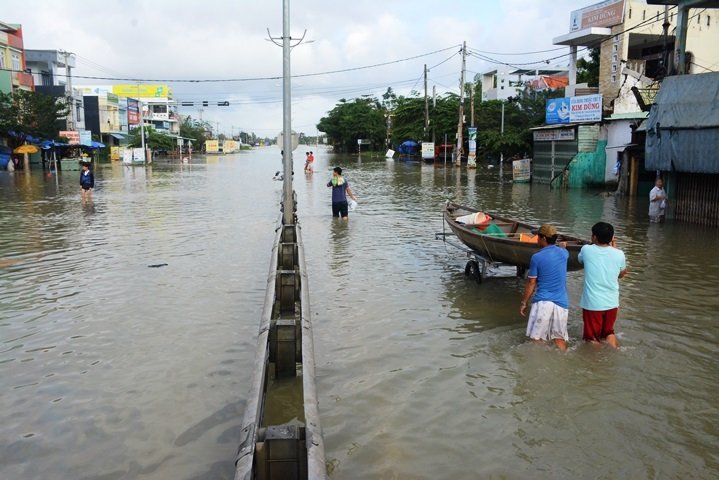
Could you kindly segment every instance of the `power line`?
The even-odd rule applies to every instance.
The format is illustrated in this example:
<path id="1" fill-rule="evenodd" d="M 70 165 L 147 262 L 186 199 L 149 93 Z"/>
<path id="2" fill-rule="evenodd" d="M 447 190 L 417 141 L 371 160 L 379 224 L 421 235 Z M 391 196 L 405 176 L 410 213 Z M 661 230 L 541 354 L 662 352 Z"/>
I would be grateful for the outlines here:
<path id="1" fill-rule="evenodd" d="M 194 83 L 216 83 L 278 80 L 284 78 L 281 76 L 254 77 L 219 79 L 163 79 L 129 78 L 106 77 L 94 76 L 73 75 L 73 78 L 81 78 L 85 79 L 130 82 L 136 83 L 141 82 Z M 450 50 L 455 48 L 459 45 L 453 45 L 453 46 L 421 54 L 400 59 L 369 65 L 328 71 L 294 75 L 290 78 L 303 78 L 355 71 L 380 67 L 404 62 L 432 55 Z M 4 69 L 0 70 L 18 73 L 22 73 L 22 70 Z M 56 76 L 68 76 L 59 74 Z"/>

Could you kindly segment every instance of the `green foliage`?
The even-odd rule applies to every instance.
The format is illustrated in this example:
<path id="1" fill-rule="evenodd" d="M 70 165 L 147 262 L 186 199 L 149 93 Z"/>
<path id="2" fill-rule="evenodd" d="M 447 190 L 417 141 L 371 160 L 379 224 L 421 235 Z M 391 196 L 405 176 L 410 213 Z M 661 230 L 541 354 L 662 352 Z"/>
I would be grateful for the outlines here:
<path id="1" fill-rule="evenodd" d="M 7 135 L 11 130 L 18 136 L 8 136 L 11 149 L 24 144 L 27 135 L 48 139 L 57 139 L 58 133 L 57 122 L 68 114 L 64 104 L 53 97 L 30 91 L 19 90 L 11 94 L 0 93 L 0 133 Z"/>
<path id="2" fill-rule="evenodd" d="M 343 99 L 330 111 L 326 117 L 321 118 L 317 126 L 318 130 L 327 134 L 329 141 L 342 151 L 353 151 L 357 149 L 357 139 L 370 139 L 375 148 L 380 145 L 384 145 L 386 132 L 385 110 L 376 98 L 357 98 L 350 102 Z"/>
<path id="3" fill-rule="evenodd" d="M 383 144 L 386 132 L 385 122 L 388 115 L 391 119 L 391 144 L 395 147 L 406 140 L 443 142 L 446 133 L 448 143 L 455 143 L 458 123 L 459 95 L 452 93 L 438 96 L 435 103 L 430 100 L 429 113 L 429 128 L 425 132 L 424 123 L 424 97 L 414 92 L 407 96 L 397 96 L 389 87 L 381 99 L 356 99 L 350 102 L 343 98 L 318 125 L 318 129 L 327 134 L 331 143 L 345 151 L 355 151 L 357 138 L 371 138 L 375 146 Z M 481 85 L 469 83 L 465 85 L 465 120 L 463 135 L 466 152 L 469 122 L 471 115 L 468 97 L 470 92 L 475 96 L 475 120 L 478 131 L 478 156 L 498 158 L 502 154 L 506 157 L 531 155 L 533 145 L 531 128 L 544 124 L 546 99 L 564 97 L 564 90 L 526 90 L 510 100 L 504 102 L 504 133 L 502 133 L 502 101 L 497 100 L 481 102 Z"/>
<path id="4" fill-rule="evenodd" d="M 157 131 L 152 127 L 147 125 L 144 127 L 146 139 L 145 143 L 146 148 L 155 149 L 173 150 L 177 149 L 177 142 L 176 138 Z M 130 133 L 128 137 L 128 146 L 137 148 L 142 146 L 141 133 L 141 128 L 136 126 Z"/>
<path id="5" fill-rule="evenodd" d="M 200 121 L 192 118 L 191 116 L 185 117 L 180 125 L 180 136 L 191 139 L 193 144 L 197 146 L 203 145 L 205 141 L 209 138 L 209 132 L 211 131 L 211 127 L 209 123 L 204 121 Z"/>
<path id="6" fill-rule="evenodd" d="M 599 81 L 600 51 L 599 47 L 589 49 L 589 59 L 581 58 L 577 60 L 577 83 L 587 83 L 589 87 L 598 87 Z"/>

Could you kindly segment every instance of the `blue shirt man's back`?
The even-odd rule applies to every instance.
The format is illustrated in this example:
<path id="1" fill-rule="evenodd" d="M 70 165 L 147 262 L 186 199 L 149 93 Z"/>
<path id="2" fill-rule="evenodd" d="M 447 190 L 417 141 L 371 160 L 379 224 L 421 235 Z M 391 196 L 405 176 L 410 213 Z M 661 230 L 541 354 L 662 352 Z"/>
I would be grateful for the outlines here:
<path id="1" fill-rule="evenodd" d="M 537 288 L 532 301 L 534 302 L 543 301 L 550 301 L 563 308 L 569 308 L 568 297 L 566 286 L 567 264 L 569 253 L 566 249 L 554 245 L 550 245 L 543 248 L 532 256 L 527 277 L 533 278 L 537 278 Z"/>

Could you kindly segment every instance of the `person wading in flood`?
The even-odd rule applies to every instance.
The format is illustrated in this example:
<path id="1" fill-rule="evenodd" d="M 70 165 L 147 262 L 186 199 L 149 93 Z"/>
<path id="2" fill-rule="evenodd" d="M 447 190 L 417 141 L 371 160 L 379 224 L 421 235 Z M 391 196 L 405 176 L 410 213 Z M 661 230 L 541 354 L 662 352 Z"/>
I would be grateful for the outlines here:
<path id="1" fill-rule="evenodd" d="M 326 186 L 332 188 L 332 207 L 333 217 L 341 217 L 346 220 L 348 219 L 348 208 L 347 195 L 356 202 L 356 199 L 348 183 L 342 175 L 342 171 L 341 167 L 335 167 L 333 170 L 333 176 Z"/>
<path id="2" fill-rule="evenodd" d="M 619 346 L 614 330 L 614 325 L 618 314 L 619 298 L 619 279 L 623 278 L 627 273 L 625 256 L 623 252 L 616 248 L 616 242 L 614 238 L 614 228 L 610 223 L 598 222 L 592 228 L 592 244 L 582 246 L 577 260 L 584 265 L 584 287 L 580 302 L 584 323 L 583 340 L 597 344 L 604 341 L 615 349 Z"/>
<path id="3" fill-rule="evenodd" d="M 525 317 L 527 304 L 534 292 L 529 316 L 526 335 L 536 342 L 546 341 L 555 343 L 558 348 L 563 351 L 567 349 L 568 334 L 567 330 L 568 308 L 569 304 L 566 286 L 567 264 L 569 254 L 566 249 L 556 245 L 558 233 L 555 227 L 549 224 L 543 224 L 538 231 L 538 244 L 542 249 L 531 257 L 524 294 L 520 307 L 520 314 Z"/>
<path id="4" fill-rule="evenodd" d="M 94 187 L 94 174 L 90 171 L 88 162 L 83 162 L 80 177 L 81 193 L 81 197 L 83 204 L 86 200 L 86 198 L 91 201 L 92 190 Z"/>

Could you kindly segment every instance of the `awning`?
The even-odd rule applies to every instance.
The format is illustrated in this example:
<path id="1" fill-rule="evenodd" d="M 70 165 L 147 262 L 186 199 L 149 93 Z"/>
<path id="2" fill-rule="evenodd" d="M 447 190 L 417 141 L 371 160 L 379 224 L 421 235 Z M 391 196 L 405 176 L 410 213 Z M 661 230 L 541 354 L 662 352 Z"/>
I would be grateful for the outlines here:
<path id="1" fill-rule="evenodd" d="M 611 29 L 603 27 L 590 27 L 584 29 L 575 31 L 555 38 L 553 40 L 553 45 L 580 46 L 593 46 L 600 42 L 611 35 Z"/>
<path id="2" fill-rule="evenodd" d="M 110 133 L 110 135 L 114 138 L 118 140 L 123 140 L 127 137 L 125 135 L 117 133 Z"/>

